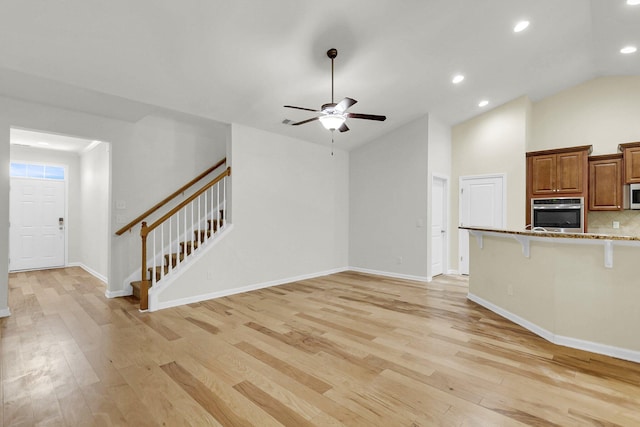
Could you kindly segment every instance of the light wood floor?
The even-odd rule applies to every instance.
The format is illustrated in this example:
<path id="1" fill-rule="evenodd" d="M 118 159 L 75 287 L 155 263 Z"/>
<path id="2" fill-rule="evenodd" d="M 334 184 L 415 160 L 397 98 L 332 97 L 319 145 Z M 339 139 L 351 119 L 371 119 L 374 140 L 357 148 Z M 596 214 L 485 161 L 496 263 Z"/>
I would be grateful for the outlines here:
<path id="1" fill-rule="evenodd" d="M 133 425 L 317 426 L 554 425 L 640 426 L 640 365 L 553 345 L 465 299 L 466 283 L 463 278 L 443 277 L 427 285 L 348 272 L 153 313 L 138 313 L 136 302 L 127 298 L 106 300 L 103 284 L 78 268 L 10 274 L 10 317 L 0 320 L 2 368 L 0 416 L 4 425 Z"/>

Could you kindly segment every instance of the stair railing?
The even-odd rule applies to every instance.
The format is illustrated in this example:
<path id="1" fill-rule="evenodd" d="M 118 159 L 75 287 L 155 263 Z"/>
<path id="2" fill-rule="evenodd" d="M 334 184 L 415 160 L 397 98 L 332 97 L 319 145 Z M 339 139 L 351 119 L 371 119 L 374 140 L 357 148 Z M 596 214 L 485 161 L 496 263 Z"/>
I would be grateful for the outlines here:
<path id="1" fill-rule="evenodd" d="M 226 158 L 224 158 L 178 189 L 161 201 L 140 215 L 117 231 L 116 230 L 116 235 L 121 235 L 130 230 L 139 223 L 178 196 L 209 174 L 217 169 L 221 166 L 226 163 Z"/>
<path id="2" fill-rule="evenodd" d="M 227 180 L 231 174 L 231 167 L 227 169 L 211 181 L 150 225 L 143 221 L 140 234 L 142 239 L 142 260 L 140 294 L 140 310 L 148 310 L 148 294 L 150 287 L 172 273 L 192 256 L 196 254 L 206 243 L 224 229 L 226 224 Z M 147 280 L 148 269 L 151 273 Z M 149 245 L 152 252 L 149 256 Z M 152 268 L 147 268 L 150 263 Z"/>

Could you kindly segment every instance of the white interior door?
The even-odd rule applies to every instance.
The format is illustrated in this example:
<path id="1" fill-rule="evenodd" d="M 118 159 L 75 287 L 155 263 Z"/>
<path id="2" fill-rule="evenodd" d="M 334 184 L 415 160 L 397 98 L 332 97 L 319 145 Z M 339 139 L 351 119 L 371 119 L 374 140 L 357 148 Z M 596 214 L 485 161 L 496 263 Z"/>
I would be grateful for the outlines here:
<path id="1" fill-rule="evenodd" d="M 22 178 L 11 178 L 10 205 L 10 271 L 62 267 L 65 263 L 65 181 Z"/>
<path id="2" fill-rule="evenodd" d="M 505 195 L 504 188 L 505 176 L 501 174 L 484 176 L 466 177 L 460 177 L 460 208 L 459 217 L 461 226 L 469 226 L 503 228 L 505 224 Z M 469 274 L 469 233 L 465 230 L 459 230 L 459 274 Z"/>
<path id="3" fill-rule="evenodd" d="M 432 180 L 431 215 L 431 277 L 446 273 L 446 264 L 445 260 L 447 235 L 447 214 L 446 210 L 447 204 L 447 178 L 439 177 L 434 176 Z"/>

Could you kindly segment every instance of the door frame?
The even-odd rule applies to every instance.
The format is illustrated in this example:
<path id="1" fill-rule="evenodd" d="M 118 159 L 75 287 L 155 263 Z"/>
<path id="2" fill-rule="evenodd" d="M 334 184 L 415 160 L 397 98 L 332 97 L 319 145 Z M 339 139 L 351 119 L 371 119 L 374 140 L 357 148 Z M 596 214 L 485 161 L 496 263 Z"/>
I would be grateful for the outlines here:
<path id="1" fill-rule="evenodd" d="M 484 179 L 500 179 L 502 184 L 502 211 L 501 213 L 502 219 L 500 227 L 504 228 L 506 223 L 507 207 L 507 177 L 506 173 L 493 173 L 489 174 L 459 176 L 458 211 L 458 225 L 462 226 L 463 207 L 462 198 L 462 194 L 463 182 L 468 181 Z M 468 247 L 469 234 L 467 230 L 458 229 L 458 273 L 463 274 L 461 266 L 461 248 L 463 245 L 463 239 L 466 239 L 467 247 Z M 468 267 L 468 249 L 466 261 Z"/>
<path id="2" fill-rule="evenodd" d="M 64 251 L 63 268 L 68 266 L 68 256 L 69 238 L 68 234 L 69 224 L 69 209 L 68 205 L 69 195 L 69 169 L 68 164 L 33 161 L 21 160 L 13 158 L 10 155 L 9 163 L 21 163 L 26 164 L 52 166 L 64 168 L 64 187 L 65 191 L 64 198 L 64 216 L 65 220 L 64 233 Z M 33 271 L 31 270 L 11 270 L 11 264 L 9 261 L 8 268 L 8 272 L 23 271 Z M 9 258 L 11 259 L 12 251 L 10 243 L 12 241 L 9 233 Z M 9 202 L 9 218 L 11 218 L 11 210 L 14 206 Z M 9 176 L 9 184 L 11 185 L 13 177 Z M 11 200 L 11 195 L 8 199 Z"/>
<path id="3" fill-rule="evenodd" d="M 450 220 L 449 216 L 450 208 L 450 177 L 446 175 L 435 173 L 431 174 L 431 195 L 429 199 L 432 210 L 434 205 L 433 192 L 433 185 L 436 180 L 439 180 L 443 182 L 443 194 L 442 207 L 443 223 L 445 231 L 442 246 L 442 266 L 443 274 L 449 274 L 449 252 Z M 432 221 L 429 221 L 429 249 L 428 253 L 433 254 L 433 242 L 431 234 Z M 432 281 L 433 277 L 432 267 L 433 265 L 431 256 L 429 256 L 428 273 L 428 281 Z M 430 218 L 434 218 L 431 210 L 429 213 Z"/>

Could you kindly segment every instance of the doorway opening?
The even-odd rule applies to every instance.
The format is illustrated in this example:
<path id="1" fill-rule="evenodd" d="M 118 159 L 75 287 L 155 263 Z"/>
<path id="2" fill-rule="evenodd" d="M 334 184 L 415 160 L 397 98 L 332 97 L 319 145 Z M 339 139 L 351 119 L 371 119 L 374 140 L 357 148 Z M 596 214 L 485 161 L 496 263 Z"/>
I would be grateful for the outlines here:
<path id="1" fill-rule="evenodd" d="M 9 249 L 10 257 L 9 272 L 50 268 L 79 266 L 104 282 L 108 283 L 110 247 L 110 192 L 111 174 L 110 144 L 106 142 L 36 130 L 11 127 L 10 132 L 10 157 L 11 169 Z M 49 255 L 56 252 L 56 256 Z"/>
<path id="2" fill-rule="evenodd" d="M 431 256 L 430 269 L 430 278 L 440 275 L 447 274 L 448 270 L 447 253 L 448 255 L 448 221 L 449 177 L 434 174 L 432 175 L 431 214 L 431 228 L 430 232 L 431 239 L 430 252 Z"/>

